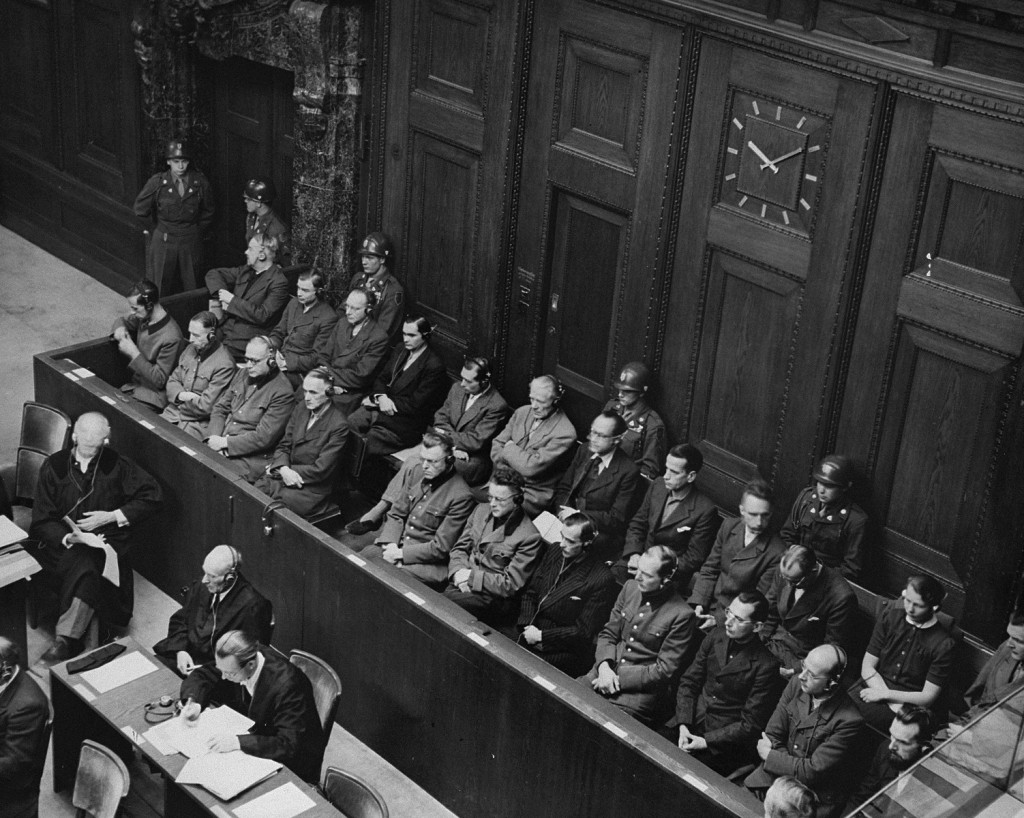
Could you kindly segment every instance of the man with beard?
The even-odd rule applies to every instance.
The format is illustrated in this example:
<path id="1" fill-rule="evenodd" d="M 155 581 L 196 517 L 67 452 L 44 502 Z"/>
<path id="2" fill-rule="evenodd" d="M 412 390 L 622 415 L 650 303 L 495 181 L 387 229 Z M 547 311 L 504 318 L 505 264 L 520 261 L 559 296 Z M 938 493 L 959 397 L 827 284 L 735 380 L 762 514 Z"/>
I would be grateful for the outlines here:
<path id="1" fill-rule="evenodd" d="M 336 312 L 325 300 L 324 277 L 322 273 L 310 270 L 300 274 L 297 281 L 295 297 L 289 301 L 279 322 L 269 336 L 277 349 L 276 360 L 280 371 L 284 373 L 293 387 L 299 387 L 305 374 L 315 368 L 318 359 L 325 349 L 338 319 Z"/>
<path id="2" fill-rule="evenodd" d="M 896 713 L 889 727 L 889 741 L 881 744 L 876 752 L 866 776 L 857 790 L 849 799 L 844 814 L 853 810 L 887 786 L 932 749 L 929 743 L 931 732 L 931 715 L 927 709 L 918 707 L 907 707 Z M 881 815 L 889 815 L 882 803 L 875 803 Z M 905 815 L 903 808 L 896 805 L 893 816 Z M 898 784 L 896 790 L 889 790 L 893 795 L 901 789 Z M 877 812 L 872 810 L 872 816 Z"/>

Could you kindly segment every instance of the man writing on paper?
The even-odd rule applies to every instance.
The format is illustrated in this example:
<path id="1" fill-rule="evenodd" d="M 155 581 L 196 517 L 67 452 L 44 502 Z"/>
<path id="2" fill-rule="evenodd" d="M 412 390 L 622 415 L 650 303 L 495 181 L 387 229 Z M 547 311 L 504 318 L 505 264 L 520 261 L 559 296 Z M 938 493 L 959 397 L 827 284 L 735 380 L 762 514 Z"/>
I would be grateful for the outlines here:
<path id="1" fill-rule="evenodd" d="M 180 696 L 185 703 L 180 716 L 188 722 L 197 719 L 202 709 L 212 700 L 220 701 L 255 721 L 248 734 L 215 736 L 208 741 L 212 752 L 229 752 L 237 750 L 284 764 L 303 780 L 318 783 L 327 737 L 321 727 L 310 681 L 301 670 L 276 653 L 265 649 L 253 638 L 239 630 L 226 632 L 217 642 L 215 652 L 215 667 L 205 666 L 197 669 L 182 681 Z"/>
<path id="2" fill-rule="evenodd" d="M 55 643 L 43 656 L 44 663 L 58 663 L 82 652 L 82 639 L 94 615 L 103 623 L 123 627 L 131 620 L 133 605 L 133 574 L 128 558 L 135 526 L 161 509 L 163 496 L 157 482 L 137 465 L 108 448 L 110 429 L 107 419 L 97 412 L 81 414 L 74 426 L 72 447 L 52 455 L 41 466 L 29 535 L 40 544 L 32 553 L 43 569 L 42 579 L 58 588 L 60 599 Z M 105 546 L 110 546 L 117 555 L 118 582 L 105 568 Z"/>

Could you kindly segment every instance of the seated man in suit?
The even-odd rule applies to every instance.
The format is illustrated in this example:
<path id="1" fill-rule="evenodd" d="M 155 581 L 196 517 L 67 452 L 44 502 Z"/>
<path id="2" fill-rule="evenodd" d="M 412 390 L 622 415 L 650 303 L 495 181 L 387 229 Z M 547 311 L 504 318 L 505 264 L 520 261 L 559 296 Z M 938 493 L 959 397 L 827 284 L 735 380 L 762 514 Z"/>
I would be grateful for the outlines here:
<path id="1" fill-rule="evenodd" d="M 635 507 L 634 500 L 640 478 L 639 469 L 619 447 L 619 442 L 626 429 L 625 421 L 614 412 L 604 411 L 592 421 L 586 446 L 578 449 L 571 464 L 559 482 L 552 501 L 552 510 L 562 518 L 578 510 L 590 519 L 601 533 L 597 549 L 605 559 L 619 551 L 628 517 Z"/>
<path id="2" fill-rule="evenodd" d="M 507 424 L 494 440 L 491 447 L 491 459 L 494 467 L 508 466 L 526 478 L 524 509 L 528 515 L 535 516 L 551 505 L 555 487 L 561 474 L 566 456 L 576 441 L 576 430 L 564 412 L 558 406 L 565 389 L 557 379 L 549 375 L 541 375 L 531 381 L 529 389 L 529 404 L 515 410 Z"/>
<path id="3" fill-rule="evenodd" d="M 852 786 L 848 772 L 855 757 L 863 720 L 847 694 L 840 685 L 847 661 L 845 651 L 836 646 L 826 644 L 816 647 L 805 659 L 801 673 L 790 680 L 755 749 L 762 762 L 744 781 L 745 786 L 755 791 L 765 791 L 778 776 L 791 775 L 814 791 L 820 802 L 817 818 L 839 818 Z"/>
<path id="4" fill-rule="evenodd" d="M 153 645 L 153 652 L 183 677 L 197 667 L 214 662 L 214 647 L 223 634 L 231 630 L 244 631 L 266 645 L 270 641 L 273 617 L 271 603 L 260 594 L 242 574 L 242 556 L 233 546 L 223 544 L 213 547 L 202 564 L 203 576 L 188 588 L 182 607 L 169 618 L 167 637 Z"/>
<path id="5" fill-rule="evenodd" d="M 703 640 L 692 663 L 683 674 L 678 689 L 675 714 L 666 726 L 679 728 L 678 746 L 722 775 L 727 776 L 739 767 L 755 761 L 754 745 L 766 726 L 778 700 L 782 685 L 777 672 L 778 663 L 762 644 L 757 632 L 768 614 L 768 601 L 759 591 L 743 591 L 733 599 L 726 611 L 725 621 Z"/>
<path id="6" fill-rule="evenodd" d="M 363 398 L 360 407 L 349 416 L 351 430 L 363 439 L 367 454 L 376 455 L 388 454 L 410 446 L 417 442 L 443 399 L 447 384 L 447 375 L 443 361 L 428 343 L 433 328 L 425 317 L 409 315 L 402 326 L 402 344 L 396 347 L 374 385 L 371 394 Z"/>
<path id="7" fill-rule="evenodd" d="M 109 447 L 110 426 L 104 415 L 87 411 L 76 420 L 72 436 L 72 447 L 49 456 L 40 469 L 29 535 L 40 544 L 38 549 L 30 552 L 43 568 L 41 580 L 58 588 L 60 614 L 55 628 L 56 640 L 43 657 L 44 663 L 55 664 L 80 653 L 83 647 L 82 640 L 95 614 L 103 624 L 123 627 L 130 621 L 134 604 L 132 567 L 128 559 L 137 525 L 159 511 L 163 505 L 161 487 L 148 473 Z M 118 584 L 103 576 L 105 544 L 111 546 L 118 556 Z"/>
<path id="8" fill-rule="evenodd" d="M 211 701 L 222 702 L 256 722 L 245 735 L 224 734 L 211 739 L 209 745 L 212 752 L 230 752 L 236 750 L 280 762 L 308 783 L 318 783 L 327 737 L 319 719 L 310 681 L 300 669 L 275 652 L 263 648 L 254 637 L 236 629 L 223 634 L 215 645 L 215 666 L 206 665 L 196 669 L 181 682 L 180 697 L 185 703 L 181 715 L 182 720 L 194 720 Z"/>
<path id="9" fill-rule="evenodd" d="M 264 177 L 256 177 L 248 180 L 244 189 L 243 197 L 246 209 L 245 232 L 246 245 L 255 236 L 269 236 L 276 240 L 278 245 L 277 258 L 282 265 L 288 265 L 290 257 L 290 228 L 271 206 L 276 197 L 276 189 L 271 179 Z"/>
<path id="10" fill-rule="evenodd" d="M 990 708 L 1013 690 L 1024 685 L 1024 611 L 1018 610 L 1011 614 L 1006 631 L 1008 637 L 985 663 L 979 674 L 963 696 L 968 709 L 957 721 L 961 724 L 965 724 Z"/>
<path id="11" fill-rule="evenodd" d="M 627 455 L 639 468 L 643 476 L 649 480 L 656 480 L 660 473 L 667 445 L 665 424 L 660 416 L 647 402 L 650 379 L 650 372 L 647 366 L 641 362 L 630 362 L 623 367 L 614 385 L 617 397 L 604 406 L 605 411 L 614 411 L 626 421 L 627 429 L 618 444 Z"/>
<path id="12" fill-rule="evenodd" d="M 747 484 L 744 489 L 739 506 L 740 517 L 722 524 L 711 552 L 698 574 L 690 600 L 698 618 L 702 620 L 701 630 L 709 630 L 724 620 L 724 613 L 734 595 L 744 590 L 757 590 L 764 594 L 769 591 L 785 546 L 781 540 L 769 530 L 772 507 L 770 488 L 762 481 L 758 480 Z"/>
<path id="13" fill-rule="evenodd" d="M 890 784 L 912 766 L 924 755 L 931 750 L 931 714 L 926 708 L 908 707 L 896 712 L 889 728 L 889 741 L 880 744 L 872 760 L 867 773 L 860 785 L 848 800 L 844 814 L 848 814 Z M 907 814 L 901 805 L 893 803 L 891 813 L 879 804 L 883 815 L 902 816 Z M 893 796 L 900 786 L 895 791 L 889 790 Z M 873 810 L 868 810 L 869 814 L 875 814 Z"/>
<path id="14" fill-rule="evenodd" d="M 764 800 L 764 818 L 815 818 L 817 809 L 819 805 L 817 797 L 814 792 L 792 776 L 779 776 L 771 785 L 766 792 Z"/>
<path id="15" fill-rule="evenodd" d="M 372 316 L 375 298 L 369 291 L 362 288 L 354 288 L 348 294 L 344 304 L 345 320 L 337 322 L 318 358 L 319 365 L 328 367 L 334 379 L 332 394 L 333 401 L 347 416 L 354 412 L 371 387 L 375 375 L 388 353 L 389 341 L 387 334 Z"/>
<path id="16" fill-rule="evenodd" d="M 317 366 L 318 359 L 324 352 L 338 319 L 337 313 L 326 300 L 325 280 L 322 273 L 312 270 L 308 270 L 299 274 L 296 286 L 296 295 L 288 303 L 279 321 L 269 336 L 278 350 L 276 358 L 279 370 L 284 373 L 293 387 L 299 387 L 305 374 Z"/>
<path id="17" fill-rule="evenodd" d="M 451 439 L 443 435 L 428 432 L 423 435 L 419 463 L 404 472 L 403 483 L 375 543 L 361 550 L 363 555 L 384 560 L 403 569 L 421 581 L 441 591 L 447 583 L 449 555 L 476 505 L 469 488 L 455 470 Z"/>
<path id="18" fill-rule="evenodd" d="M 827 642 L 849 649 L 858 606 L 855 593 L 838 570 L 821 565 L 812 549 L 803 545 L 793 545 L 784 553 L 776 576 L 768 593 L 769 607 L 768 619 L 761 631 L 761 637 L 768 649 L 781 663 L 780 673 L 787 679 L 800 670 L 801 662 L 812 648 Z"/>
<path id="19" fill-rule="evenodd" d="M 405 294 L 404 287 L 393 274 L 394 255 L 392 242 L 389 236 L 381 232 L 372 232 L 365 237 L 359 250 L 362 272 L 351 278 L 349 289 L 363 288 L 374 296 L 376 320 L 387 337 L 389 345 L 399 332 L 403 322 L 402 318 L 405 308 Z"/>
<path id="20" fill-rule="evenodd" d="M 283 435 L 294 403 L 294 393 L 286 378 L 277 370 L 273 345 L 264 335 L 250 339 L 246 347 L 245 363 L 214 405 L 208 429 L 207 445 L 214 451 L 221 453 L 232 467 L 252 483 L 264 473 L 276 445 Z"/>
<path id="21" fill-rule="evenodd" d="M 188 325 L 189 341 L 167 383 L 166 391 L 168 403 L 160 416 L 200 440 L 207 436 L 212 407 L 235 375 L 236 366 L 230 355 L 216 337 L 217 318 L 211 311 L 201 311 L 192 317 Z"/>
<path id="22" fill-rule="evenodd" d="M 19 647 L 5 637 L 0 636 L 0 818 L 37 818 L 40 783 L 47 753 L 46 727 L 50 714 L 49 704 L 46 696 L 37 684 L 22 668 Z"/>
<path id="23" fill-rule="evenodd" d="M 348 425 L 342 412 L 331 402 L 329 393 L 332 383 L 331 374 L 321 366 L 308 373 L 302 382 L 303 398 L 293 409 L 284 434 L 264 475 L 257 482 L 255 486 L 273 498 L 281 501 L 297 514 L 307 518 L 319 513 L 329 505 L 332 483 L 348 434 Z"/>
<path id="24" fill-rule="evenodd" d="M 449 585 L 445 591 L 447 597 L 482 620 L 496 627 L 506 620 L 514 609 L 516 599 L 531 576 L 539 558 L 542 541 L 539 533 L 522 509 L 524 479 L 510 469 L 501 468 L 493 473 L 488 484 L 488 502 L 480 505 L 474 510 L 462 534 L 450 552 L 448 570 Z"/>
<path id="25" fill-rule="evenodd" d="M 681 444 L 672 448 L 666 458 L 663 478 L 652 482 L 639 509 L 629 523 L 621 559 L 611 568 L 618 581 L 623 582 L 635 573 L 640 554 L 652 545 L 667 545 L 676 553 L 679 560 L 677 581 L 681 588 L 686 588 L 695 572 L 700 569 L 710 552 L 720 525 L 720 517 L 715 505 L 694 483 L 703 463 L 703 457 L 699 449 L 689 444 Z"/>
<path id="26" fill-rule="evenodd" d="M 620 708 L 649 726 L 663 718 L 663 710 L 670 705 L 670 694 L 694 638 L 694 612 L 681 597 L 673 578 L 677 563 L 675 553 L 665 546 L 654 546 L 642 554 L 635 578 L 625 583 L 613 607 L 610 618 L 598 636 L 594 665 L 588 674 L 580 679 Z"/>
<path id="27" fill-rule="evenodd" d="M 794 503 L 788 519 L 779 534 L 787 544 L 803 544 L 813 548 L 820 562 L 826 566 L 840 569 L 844 577 L 855 582 L 860 574 L 869 520 L 864 511 L 847 497 L 853 485 L 853 467 L 848 458 L 838 455 L 829 455 L 820 462 L 813 473 L 814 485 L 803 490 Z"/>
<path id="28" fill-rule="evenodd" d="M 478 486 L 485 482 L 491 470 L 490 451 L 491 443 L 507 420 L 511 411 L 505 400 L 493 385 L 490 363 L 486 358 L 476 357 L 465 360 L 459 382 L 452 385 L 444 403 L 434 416 L 433 428 L 446 432 L 451 436 L 455 447 L 456 468 L 470 486 Z"/>
<path id="29" fill-rule="evenodd" d="M 159 302 L 159 290 L 153 282 L 144 279 L 133 285 L 127 296 L 130 315 L 115 320 L 110 337 L 117 343 L 119 351 L 128 359 L 129 382 L 120 387 L 122 391 L 149 408 L 159 412 L 168 404 L 165 390 L 168 380 L 178 361 L 179 354 L 184 343 L 180 327 Z"/>
<path id="30" fill-rule="evenodd" d="M 210 309 L 221 318 L 221 335 L 224 345 L 236 361 L 242 361 L 249 339 L 272 331 L 288 299 L 289 283 L 275 260 L 278 245 L 275 239 L 260 234 L 249 241 L 246 252 L 246 265 L 232 268 L 214 268 L 206 273 L 205 284 L 211 296 Z"/>
<path id="31" fill-rule="evenodd" d="M 515 627 L 504 630 L 508 636 L 552 665 L 573 677 L 586 673 L 593 663 L 596 635 L 608 619 L 618 588 L 607 566 L 591 549 L 599 533 L 592 521 L 582 514 L 576 513 L 564 519 L 561 539 L 557 544 L 541 545 L 545 550 L 538 566 L 523 593 Z"/>

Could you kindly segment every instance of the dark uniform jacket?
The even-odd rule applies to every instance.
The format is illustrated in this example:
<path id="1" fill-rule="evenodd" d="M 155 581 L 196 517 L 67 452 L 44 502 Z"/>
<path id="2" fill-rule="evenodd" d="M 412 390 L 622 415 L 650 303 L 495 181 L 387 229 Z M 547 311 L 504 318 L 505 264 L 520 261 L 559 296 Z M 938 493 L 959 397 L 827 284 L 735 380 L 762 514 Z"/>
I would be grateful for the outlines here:
<path id="1" fill-rule="evenodd" d="M 532 575 L 538 560 L 542 543 L 540 535 L 530 519 L 517 507 L 503 524 L 495 527 L 488 503 L 482 503 L 474 510 L 462 534 L 450 552 L 448 571 L 449 580 L 460 569 L 470 569 L 470 589 L 488 602 L 498 599 L 510 599 L 518 595 Z"/>
<path id="2" fill-rule="evenodd" d="M 839 567 L 846 579 L 857 580 L 862 567 L 864 544 L 868 526 L 868 517 L 857 504 L 845 500 L 826 506 L 817 498 L 814 487 L 808 487 L 801 492 L 794 504 L 789 517 L 779 534 L 787 544 L 803 544 L 812 548 L 822 563 L 830 567 Z"/>
<path id="3" fill-rule="evenodd" d="M 318 356 L 318 364 L 327 366 L 334 377 L 336 386 L 345 391 L 334 398 L 335 404 L 348 414 L 356 408 L 361 400 L 369 391 L 375 376 L 388 353 L 389 341 L 387 334 L 372 317 L 364 320 L 358 333 L 353 336 L 353 326 L 342 317 L 334 327 L 324 348 Z"/>
<path id="4" fill-rule="evenodd" d="M 15 676 L 0 695 L 0 818 L 20 818 L 36 814 L 33 810 L 38 801 L 40 783 L 46 756 L 45 727 L 50 715 L 48 700 L 36 682 L 28 676 L 23 668 L 19 668 Z"/>
<path id="5" fill-rule="evenodd" d="M 779 663 L 764 647 L 756 635 L 745 643 L 736 646 L 731 660 L 726 660 L 730 642 L 724 626 L 720 625 L 703 640 L 692 663 L 681 678 L 677 694 L 675 714 L 667 726 L 685 725 L 695 734 L 705 739 L 717 769 L 734 768 L 756 759 L 755 746 L 777 703 L 782 684 L 778 671 Z"/>
<path id="6" fill-rule="evenodd" d="M 170 170 L 155 174 L 149 178 L 136 198 L 133 208 L 136 216 L 143 220 L 147 228 L 152 227 L 155 221 L 157 229 L 171 236 L 183 236 L 197 229 L 201 233 L 207 231 L 212 224 L 214 215 L 214 200 L 211 184 L 202 172 L 190 166 L 182 178 L 185 189 L 185 197 L 180 196 Z"/>
<path id="7" fill-rule="evenodd" d="M 760 534 L 748 546 L 744 545 L 745 527 L 741 517 L 722 523 L 711 552 L 699 572 L 690 600 L 691 605 L 703 605 L 705 613 L 709 613 L 709 606 L 715 602 L 715 612 L 721 623 L 724 612 L 734 597 L 742 591 L 756 589 L 767 595 L 775 576 L 785 545 L 776 535 L 770 532 Z"/>
<path id="8" fill-rule="evenodd" d="M 565 560 L 558 544 L 545 546 L 543 557 L 522 595 L 517 625 L 518 632 L 533 624 L 542 632 L 541 644 L 533 646 L 520 643 L 566 673 L 575 676 L 586 672 L 593 662 L 596 635 L 607 621 L 618 590 L 615 580 L 605 563 L 592 552 L 584 552 L 571 560 Z"/>
<path id="9" fill-rule="evenodd" d="M 443 400 L 448 384 L 446 369 L 439 355 L 428 345 L 406 370 L 402 368 L 411 353 L 400 344 L 395 349 L 371 390 L 372 394 L 385 394 L 395 403 L 396 413 L 390 416 L 382 412 L 376 414 L 373 425 L 390 431 L 395 434 L 404 447 L 416 442 L 430 423 L 436 410 Z"/>
<path id="10" fill-rule="evenodd" d="M 837 569 L 821 566 L 818 576 L 804 591 L 799 600 L 794 603 L 795 588 L 787 583 L 781 572 L 777 572 L 768 594 L 769 616 L 761 632 L 762 639 L 783 665 L 799 672 L 802 661 L 813 648 L 827 642 L 851 650 L 851 638 L 858 607 L 855 593 Z"/>
<path id="11" fill-rule="evenodd" d="M 773 746 L 767 758 L 743 783 L 749 788 L 767 788 L 779 776 L 793 776 L 815 792 L 824 808 L 819 810 L 818 816 L 833 816 L 841 809 L 853 784 L 849 775 L 850 764 L 855 760 L 858 738 L 863 725 L 863 720 L 846 693 L 838 689 L 815 709 L 810 709 L 811 697 L 801 691 L 799 678 L 794 676 L 787 685 L 765 731 Z"/>
<path id="12" fill-rule="evenodd" d="M 453 441 L 453 447 L 468 452 L 468 461 L 457 460 L 456 468 L 470 486 L 480 485 L 486 481 L 491 471 L 490 450 L 491 442 L 505 423 L 511 413 L 511 408 L 493 385 L 480 394 L 467 410 L 466 406 L 469 396 L 457 382 L 451 386 L 444 403 L 434 416 L 433 426 L 449 433 Z"/>
<path id="13" fill-rule="evenodd" d="M 247 246 L 254 237 L 265 236 L 276 239 L 278 243 L 278 247 L 275 257 L 280 264 L 287 265 L 290 261 L 291 252 L 290 243 L 290 231 L 288 226 L 272 208 L 262 215 L 255 213 L 247 213 L 246 220 L 245 245 Z"/>
<path id="14" fill-rule="evenodd" d="M 621 540 L 629 513 L 634 506 L 633 501 L 640 476 L 639 469 L 620 448 L 614 449 L 608 466 L 599 474 L 599 459 L 586 446 L 579 447 L 570 466 L 560 480 L 552 501 L 553 510 L 557 512 L 560 506 L 569 505 L 584 514 L 595 524 L 601 533 Z"/>
<path id="15" fill-rule="evenodd" d="M 629 523 L 622 558 L 627 561 L 632 554 L 638 554 L 655 545 L 665 545 L 672 549 L 680 560 L 676 576 L 680 584 L 685 586 L 689 579 L 703 564 L 712 549 L 720 524 L 720 516 L 714 503 L 695 486 L 691 484 L 689 492 L 666 519 L 662 519 L 669 492 L 662 479 L 657 479 L 648 488 L 642 504 Z"/>
<path id="16" fill-rule="evenodd" d="M 555 487 L 562 472 L 567 454 L 578 439 L 575 428 L 562 409 L 557 409 L 532 430 L 534 416 L 530 406 L 526 405 L 515 410 L 508 422 L 491 444 L 491 459 L 494 466 L 506 465 L 517 471 L 526 479 L 524 509 L 531 515 L 536 515 L 550 506 Z"/>
<path id="17" fill-rule="evenodd" d="M 641 398 L 627 415 L 617 400 L 610 400 L 603 409 L 616 411 L 626 420 L 627 430 L 620 442 L 620 447 L 639 468 L 645 478 L 654 480 L 663 473 L 667 449 L 667 437 L 665 425 L 660 415 Z"/>
<path id="18" fill-rule="evenodd" d="M 293 407 L 294 392 L 286 378 L 274 368 L 257 382 L 251 382 L 246 371 L 240 369 L 214 406 L 208 428 L 208 436 L 227 436 L 227 448 L 223 452 L 250 481 L 255 481 L 262 474 L 270 460 L 274 448 L 283 435 Z"/>
<path id="19" fill-rule="evenodd" d="M 358 287 L 372 292 L 376 298 L 376 305 L 373 310 L 374 318 L 388 337 L 389 343 L 400 334 L 405 310 L 405 293 L 403 285 L 387 270 L 372 277 L 363 272 L 356 274 L 350 281 L 349 290 Z"/>
<path id="20" fill-rule="evenodd" d="M 290 467 L 303 478 L 303 487 L 289 487 L 280 479 L 268 474 L 262 477 L 257 487 L 283 502 L 298 515 L 307 516 L 318 513 L 327 506 L 333 486 L 333 478 L 341 457 L 341 453 L 348 438 L 348 425 L 343 413 L 329 402 L 311 427 L 307 429 L 310 413 L 304 402 L 300 400 L 293 410 L 284 435 L 275 452 L 270 468 Z"/>
<path id="21" fill-rule="evenodd" d="M 287 369 L 286 375 L 293 386 L 299 387 L 305 374 L 317 366 L 318 358 L 324 353 L 338 319 L 337 313 L 326 301 L 316 300 L 306 311 L 294 296 L 288 303 L 280 320 L 269 336 L 283 355 Z"/>
<path id="22" fill-rule="evenodd" d="M 184 342 L 180 327 L 168 313 L 162 318 L 155 322 L 141 321 L 132 315 L 115 320 L 114 327 L 122 326 L 126 328 L 140 351 L 128 364 L 132 397 L 159 412 L 167 405 L 166 384 L 178 361 Z"/>
<path id="23" fill-rule="evenodd" d="M 205 439 L 212 409 L 217 400 L 230 383 L 237 370 L 232 358 L 218 340 L 214 339 L 200 354 L 192 343 L 186 347 L 168 381 L 166 389 L 168 403 L 161 416 L 198 439 Z M 198 400 L 178 402 L 177 397 L 183 391 L 194 392 L 200 396 Z"/>
<path id="24" fill-rule="evenodd" d="M 248 264 L 232 268 L 214 268 L 207 272 L 205 279 L 206 286 L 211 296 L 216 297 L 220 289 L 231 291 L 234 297 L 224 311 L 221 327 L 224 345 L 237 361 L 242 359 L 249 340 L 259 335 L 268 335 L 275 326 L 288 300 L 289 283 L 276 263 L 258 273 Z"/>
<path id="25" fill-rule="evenodd" d="M 300 669 L 266 648 L 261 648 L 265 661 L 250 702 L 244 686 L 221 678 L 214 666 L 207 665 L 195 671 L 183 680 L 180 695 L 183 700 L 190 698 L 205 707 L 212 699 L 225 704 L 255 721 L 248 734 L 238 736 L 241 752 L 281 762 L 306 782 L 318 783 L 327 738 L 318 715 L 310 681 Z"/>
<path id="26" fill-rule="evenodd" d="M 1017 665 L 1017 661 L 1012 658 L 1009 640 L 1003 642 L 985 664 L 976 679 L 964 694 L 964 698 L 970 709 L 957 721 L 965 723 L 979 715 L 1012 691 L 1024 685 L 1024 670 L 1017 677 L 1011 684 L 1010 677 Z"/>
<path id="27" fill-rule="evenodd" d="M 213 597 L 201 581 L 195 581 L 187 591 L 183 606 L 169 618 L 167 637 L 153 645 L 153 652 L 174 663 L 178 651 L 188 652 L 196 666 L 213 662 L 216 643 L 223 634 L 232 630 L 241 630 L 262 643 L 269 643 L 272 630 L 272 605 L 251 584 L 245 577 L 239 574 L 226 593 L 217 595 L 219 600 L 214 604 Z"/>

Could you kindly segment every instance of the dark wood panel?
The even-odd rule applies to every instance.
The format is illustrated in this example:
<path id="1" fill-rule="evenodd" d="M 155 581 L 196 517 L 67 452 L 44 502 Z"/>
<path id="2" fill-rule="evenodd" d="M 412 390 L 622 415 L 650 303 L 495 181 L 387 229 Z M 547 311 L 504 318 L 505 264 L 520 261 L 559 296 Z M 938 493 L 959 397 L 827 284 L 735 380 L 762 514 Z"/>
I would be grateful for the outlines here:
<path id="1" fill-rule="evenodd" d="M 52 160 L 54 153 L 54 117 L 57 87 L 53 80 L 54 36 L 52 8 L 49 4 L 24 0 L 0 0 L 0 18 L 4 21 L 0 37 L 0 137 L 21 151 Z"/>
<path id="2" fill-rule="evenodd" d="M 489 85 L 487 67 L 487 57 L 492 48 L 494 20 L 491 3 L 484 4 L 461 2 L 457 0 L 429 0 L 418 3 L 417 35 L 420 41 L 416 50 L 417 58 L 412 86 L 414 90 L 458 106 L 466 112 L 483 117 L 488 98 Z"/>

